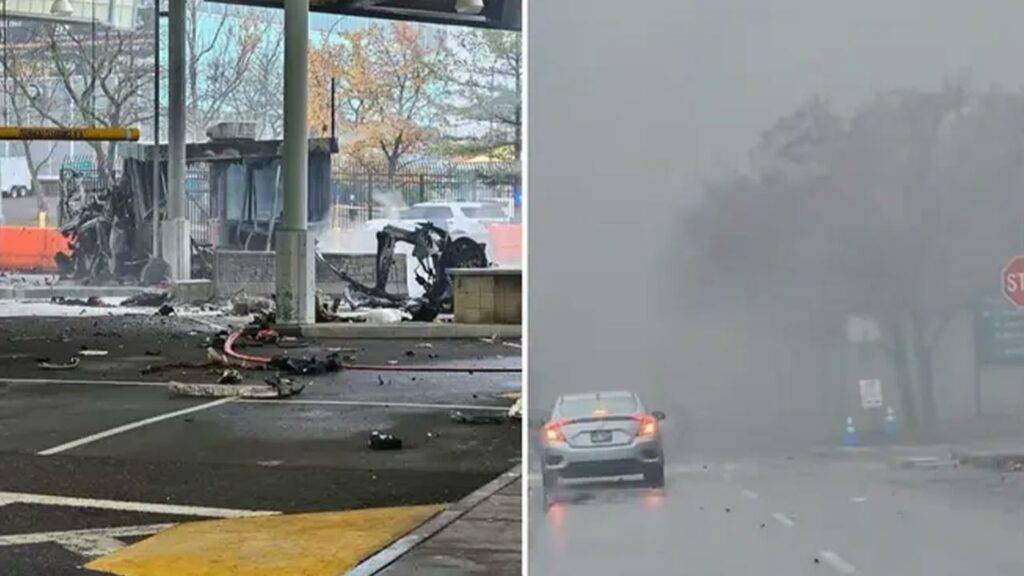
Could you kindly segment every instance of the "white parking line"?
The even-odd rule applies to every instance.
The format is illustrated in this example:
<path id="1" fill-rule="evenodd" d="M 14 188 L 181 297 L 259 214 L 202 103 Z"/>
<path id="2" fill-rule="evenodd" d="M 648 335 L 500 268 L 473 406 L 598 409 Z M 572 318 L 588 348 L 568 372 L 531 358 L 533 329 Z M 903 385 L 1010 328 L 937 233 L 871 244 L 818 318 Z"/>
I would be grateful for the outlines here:
<path id="1" fill-rule="evenodd" d="M 821 550 L 819 554 L 824 562 L 836 571 L 842 574 L 855 574 L 857 571 L 855 567 L 844 560 L 840 556 L 834 552 L 829 550 Z"/>
<path id="2" fill-rule="evenodd" d="M 215 407 L 235 400 L 235 397 L 227 397 L 203 404 L 141 420 L 120 426 L 44 450 L 37 453 L 38 455 L 45 456 L 56 454 L 112 436 L 165 420 L 191 413 Z"/>
<path id="3" fill-rule="evenodd" d="M 242 399 L 238 401 L 244 403 L 267 404 L 272 403 L 306 405 L 331 405 L 365 407 L 405 408 L 420 409 L 459 410 L 493 411 L 508 412 L 509 407 L 505 406 L 460 404 L 428 403 L 394 402 L 376 401 L 359 401 L 300 399 Z"/>
<path id="4" fill-rule="evenodd" d="M 34 385 L 95 385 L 118 386 L 131 386 L 158 387 L 167 388 L 170 384 L 166 382 L 138 381 L 102 380 L 64 379 L 9 378 L 0 378 L 0 383 L 5 384 Z"/>
<path id="5" fill-rule="evenodd" d="M 55 532 L 48 532 L 8 535 L 0 536 L 0 547 L 4 547 L 48 543 L 52 542 L 80 555 L 87 557 L 98 557 L 114 551 L 125 545 L 117 538 L 139 536 L 148 536 L 175 526 L 175 524 L 155 524 L 151 525 L 127 526 L 110 528 L 90 529 Z"/>
<path id="6" fill-rule="evenodd" d="M 795 523 L 789 517 L 784 514 L 780 512 L 772 513 L 772 517 L 778 522 L 784 526 L 791 528 Z"/>
<path id="7" fill-rule="evenodd" d="M 180 505 L 84 498 L 13 492 L 0 492 L 0 499 L 15 503 L 97 509 L 177 515 L 219 518 L 237 518 L 275 515 L 280 513 L 275 511 L 234 509 Z"/>
<path id="8" fill-rule="evenodd" d="M 79 555 L 89 558 L 94 558 L 107 555 L 116 551 L 125 546 L 124 542 L 116 538 L 103 534 L 91 535 L 70 536 L 62 538 L 56 540 L 56 542 L 66 549 Z"/>

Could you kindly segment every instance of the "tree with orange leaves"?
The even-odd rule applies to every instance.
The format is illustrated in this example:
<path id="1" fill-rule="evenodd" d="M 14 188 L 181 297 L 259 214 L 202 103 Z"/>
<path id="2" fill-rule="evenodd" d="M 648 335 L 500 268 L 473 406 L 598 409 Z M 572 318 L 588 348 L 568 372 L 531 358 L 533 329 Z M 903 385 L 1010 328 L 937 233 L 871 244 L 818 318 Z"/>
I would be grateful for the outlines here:
<path id="1" fill-rule="evenodd" d="M 437 141 L 446 122 L 441 105 L 448 92 L 451 58 L 444 34 L 440 29 L 404 22 L 376 24 L 338 34 L 329 34 L 310 54 L 311 93 L 310 122 L 314 132 L 327 133 L 330 125 L 330 78 L 337 79 L 338 125 L 344 152 L 351 159 L 363 164 L 385 161 L 390 179 L 410 155 L 426 150 Z"/>

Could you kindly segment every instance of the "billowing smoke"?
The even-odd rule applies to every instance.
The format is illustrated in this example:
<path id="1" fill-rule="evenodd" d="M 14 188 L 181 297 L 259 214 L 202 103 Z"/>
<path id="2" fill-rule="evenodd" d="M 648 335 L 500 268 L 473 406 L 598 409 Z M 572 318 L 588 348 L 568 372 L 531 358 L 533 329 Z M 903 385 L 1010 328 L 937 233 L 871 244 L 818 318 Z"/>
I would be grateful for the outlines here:
<path id="1" fill-rule="evenodd" d="M 936 417 L 918 383 L 927 378 L 918 361 L 944 323 L 943 312 L 968 305 L 980 282 L 992 282 L 1004 257 L 1020 246 L 1024 94 L 987 86 L 1021 76 L 1021 64 L 1009 55 L 1023 46 L 995 45 L 984 38 L 1007 38 L 1008 14 L 1024 15 L 1024 5 L 980 13 L 963 3 L 871 2 L 839 5 L 801 0 L 768 3 L 735 0 L 713 4 L 656 0 L 637 13 L 613 2 L 547 3 L 531 21 L 529 137 L 529 408 L 542 412 L 562 392 L 625 388 L 637 390 L 651 406 L 664 409 L 682 448 L 703 450 L 816 443 L 834 438 L 841 428 L 843 409 L 834 391 L 839 375 L 843 322 L 848 314 L 867 314 L 912 350 L 905 378 L 915 383 L 907 402 L 922 425 Z M 972 21 L 970 35 L 960 24 Z"/>

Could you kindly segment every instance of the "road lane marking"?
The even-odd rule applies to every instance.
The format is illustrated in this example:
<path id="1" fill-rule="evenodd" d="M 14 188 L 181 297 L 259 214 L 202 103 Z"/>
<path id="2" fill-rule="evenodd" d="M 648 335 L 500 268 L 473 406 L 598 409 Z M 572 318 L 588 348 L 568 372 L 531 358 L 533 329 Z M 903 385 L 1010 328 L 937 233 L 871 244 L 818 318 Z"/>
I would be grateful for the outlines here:
<path id="1" fill-rule="evenodd" d="M 104 380 L 72 379 L 66 379 L 52 378 L 48 379 L 28 378 L 0 378 L 0 383 L 6 384 L 27 385 L 92 385 L 157 387 L 168 388 L 169 382 Z"/>
<path id="2" fill-rule="evenodd" d="M 155 423 L 191 413 L 215 407 L 235 400 L 235 397 L 227 397 L 203 404 L 137 421 L 94 434 L 38 452 L 37 455 L 48 456 L 60 453 L 116 435 Z"/>
<path id="3" fill-rule="evenodd" d="M 834 552 L 830 550 L 821 550 L 819 554 L 824 562 L 836 571 L 842 574 L 855 574 L 857 571 L 855 567 L 847 562 Z"/>
<path id="4" fill-rule="evenodd" d="M 124 542 L 114 537 L 101 534 L 99 535 L 81 536 L 69 537 L 55 540 L 57 543 L 66 549 L 81 556 L 88 558 L 93 558 L 106 555 L 118 550 L 126 546 Z"/>
<path id="5" fill-rule="evenodd" d="M 784 514 L 780 512 L 776 512 L 771 515 L 775 520 L 784 526 L 789 527 L 793 527 L 795 523 L 789 517 Z"/>
<path id="6" fill-rule="evenodd" d="M 850 501 L 854 503 L 861 503 L 866 502 L 867 498 L 862 496 L 860 497 L 852 497 Z"/>
<path id="7" fill-rule="evenodd" d="M 742 492 L 743 496 L 749 499 L 755 500 L 759 498 L 759 495 L 755 492 L 748 489 L 743 489 Z"/>
<path id="8" fill-rule="evenodd" d="M 239 399 L 240 403 L 269 404 L 322 405 L 330 405 L 364 407 L 406 408 L 417 409 L 460 410 L 495 411 L 508 412 L 510 407 L 506 406 L 459 404 L 428 403 L 395 402 L 373 401 L 359 401 L 300 399 Z"/>
<path id="9" fill-rule="evenodd" d="M 85 543 L 90 541 L 112 545 L 111 541 L 121 537 L 144 536 L 151 535 L 174 526 L 176 524 L 159 524 L 65 531 L 8 535 L 0 536 L 0 547 L 36 544 L 55 542 L 69 549 L 77 547 L 88 551 L 88 547 Z"/>
<path id="10" fill-rule="evenodd" d="M 7 492 L 0 492 L 0 499 L 15 503 L 84 508 L 106 509 L 124 511 L 218 518 L 237 518 L 276 515 L 277 511 L 233 509 L 197 506 L 96 499 L 25 493 Z"/>

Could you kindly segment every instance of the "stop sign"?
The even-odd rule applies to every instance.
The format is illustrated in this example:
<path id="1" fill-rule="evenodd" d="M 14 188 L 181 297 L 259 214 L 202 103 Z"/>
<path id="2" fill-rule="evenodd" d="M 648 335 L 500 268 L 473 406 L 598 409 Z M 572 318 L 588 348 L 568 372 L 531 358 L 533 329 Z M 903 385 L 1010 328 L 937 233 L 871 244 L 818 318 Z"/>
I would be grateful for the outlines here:
<path id="1" fill-rule="evenodd" d="M 1017 255 L 1003 268 L 1002 275 L 1002 291 L 1006 298 L 1018 308 L 1024 308 L 1024 255 Z"/>

